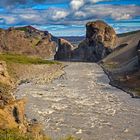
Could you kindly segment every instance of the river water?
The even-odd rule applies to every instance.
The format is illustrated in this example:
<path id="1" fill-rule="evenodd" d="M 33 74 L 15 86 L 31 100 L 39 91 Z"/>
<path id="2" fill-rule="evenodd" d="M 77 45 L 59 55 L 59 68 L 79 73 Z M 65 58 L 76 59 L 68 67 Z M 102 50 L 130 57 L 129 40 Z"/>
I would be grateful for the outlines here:
<path id="1" fill-rule="evenodd" d="M 116 88 L 109 85 L 109 80 L 100 66 L 94 63 L 87 63 L 69 62 L 64 64 L 68 65 L 64 68 L 65 74 L 51 83 L 49 84 L 42 84 L 42 85 L 30 83 L 20 85 L 17 90 L 16 95 L 19 98 L 26 96 L 28 99 L 26 106 L 26 114 L 28 118 L 35 118 L 43 124 L 45 133 L 51 136 L 53 140 L 58 140 L 63 137 L 70 135 L 73 135 L 84 140 L 140 140 L 140 100 L 131 98 L 128 94 Z"/>

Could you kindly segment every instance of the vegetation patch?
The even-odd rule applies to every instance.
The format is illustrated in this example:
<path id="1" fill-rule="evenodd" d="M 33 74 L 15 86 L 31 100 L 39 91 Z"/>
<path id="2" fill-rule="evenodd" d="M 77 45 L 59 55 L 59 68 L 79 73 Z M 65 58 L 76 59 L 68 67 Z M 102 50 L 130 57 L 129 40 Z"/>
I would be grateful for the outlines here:
<path id="1" fill-rule="evenodd" d="M 60 64 L 58 62 L 54 61 L 44 60 L 40 58 L 36 57 L 30 57 L 25 55 L 15 54 L 6 53 L 2 53 L 1 55 L 0 53 L 0 60 L 6 61 L 8 63 L 13 63 L 28 64 Z"/>
<path id="2" fill-rule="evenodd" d="M 135 87 L 134 92 L 136 92 L 136 94 L 140 96 L 140 88 L 136 88 Z"/>
<path id="3" fill-rule="evenodd" d="M 28 32 L 28 29 L 25 27 L 21 27 L 17 28 L 14 29 L 18 30 L 23 31 L 25 32 Z"/>
<path id="4" fill-rule="evenodd" d="M 38 138 L 40 139 L 34 137 L 33 134 L 29 133 L 23 134 L 17 129 L 6 129 L 4 130 L 0 129 L 0 140 L 52 140 L 50 137 L 44 136 L 42 138 Z M 70 136 L 65 138 L 59 139 L 62 140 L 81 140 L 79 139 L 78 139 L 72 136 Z"/>
<path id="5" fill-rule="evenodd" d="M 111 62 L 109 63 L 104 63 L 104 66 L 108 69 L 116 69 L 118 66 L 117 62 Z"/>
<path id="6" fill-rule="evenodd" d="M 0 140 L 51 140 L 51 139 L 45 136 L 42 136 L 44 137 L 37 139 L 39 138 L 35 138 L 31 133 L 22 134 L 21 131 L 20 133 L 18 129 L 7 129 L 3 130 L 0 130 Z"/>

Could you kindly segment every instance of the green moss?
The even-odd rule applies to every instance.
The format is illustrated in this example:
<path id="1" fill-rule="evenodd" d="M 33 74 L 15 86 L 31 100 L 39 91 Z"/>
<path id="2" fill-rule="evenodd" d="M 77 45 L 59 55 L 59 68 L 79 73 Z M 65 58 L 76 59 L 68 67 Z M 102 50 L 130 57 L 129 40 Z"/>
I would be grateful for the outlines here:
<path id="1" fill-rule="evenodd" d="M 134 93 L 135 91 L 137 95 L 140 96 L 140 88 L 135 88 L 134 91 Z"/>
<path id="2" fill-rule="evenodd" d="M 0 129 L 0 140 L 52 140 L 52 139 L 46 136 L 41 135 L 43 136 L 40 138 L 39 138 L 33 137 L 35 136 L 31 133 L 29 133 L 29 132 L 24 134 L 22 133 L 17 129 L 6 129 L 4 130 Z"/>
<path id="3" fill-rule="evenodd" d="M 0 130 L 0 140 L 52 140 L 50 137 L 44 136 L 40 139 L 36 138 L 30 133 L 28 133 L 24 134 L 20 133 L 18 129 L 7 129 L 5 130 Z M 79 140 L 81 139 L 77 139 L 72 136 L 69 136 L 69 137 L 62 139 L 59 140 Z"/>
<path id="4" fill-rule="evenodd" d="M 29 30 L 25 27 L 18 27 L 20 28 L 15 28 L 16 30 L 20 30 L 26 32 Z"/>
<path id="5" fill-rule="evenodd" d="M 112 62 L 110 63 L 104 63 L 104 66 L 108 69 L 116 69 L 118 66 L 116 62 Z"/>
<path id="6" fill-rule="evenodd" d="M 5 130 L 0 130 L 0 140 L 33 140 L 33 137 L 29 134 L 24 135 L 20 133 L 17 129 L 7 129 Z"/>
<path id="7" fill-rule="evenodd" d="M 6 61 L 8 63 L 13 63 L 28 64 L 59 64 L 59 63 L 54 61 L 44 60 L 40 58 L 35 57 L 31 57 L 23 55 L 16 54 L 4 53 L 5 54 L 0 54 L 0 60 Z"/>

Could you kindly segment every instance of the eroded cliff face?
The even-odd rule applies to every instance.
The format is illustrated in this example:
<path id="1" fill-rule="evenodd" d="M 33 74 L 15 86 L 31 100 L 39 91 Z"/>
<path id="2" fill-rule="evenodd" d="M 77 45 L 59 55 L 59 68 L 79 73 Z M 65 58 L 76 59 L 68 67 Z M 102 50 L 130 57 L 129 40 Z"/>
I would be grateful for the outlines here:
<path id="1" fill-rule="evenodd" d="M 7 132 L 9 130 L 13 131 L 13 133 L 6 134 L 10 136 L 8 137 L 16 137 L 17 139 L 17 135 L 21 136 L 22 138 L 22 135 L 26 137 L 27 138 L 29 134 L 30 136 L 30 138 L 33 139 L 39 140 L 43 140 L 44 136 L 44 135 L 42 132 L 42 128 L 40 124 L 36 121 L 36 122 L 28 122 L 25 116 L 25 109 L 26 99 L 15 99 L 14 95 L 12 94 L 13 90 L 14 87 L 15 89 L 15 83 L 14 83 L 12 78 L 9 75 L 7 70 L 7 66 L 5 62 L 4 61 L 0 61 L 0 135 L 3 136 L 3 132 L 2 134 L 1 131 L 5 131 Z M 4 136 L 5 138 L 5 135 Z"/>
<path id="2" fill-rule="evenodd" d="M 109 25 L 102 21 L 96 21 L 94 22 L 88 22 L 86 25 L 86 39 L 80 43 L 78 47 L 77 52 L 79 52 L 79 60 L 81 57 L 81 60 L 86 61 L 97 62 L 104 58 L 105 57 L 110 53 L 111 53 L 113 49 L 114 49 L 116 44 L 117 36 L 113 28 L 109 26 Z"/>
<path id="3" fill-rule="evenodd" d="M 51 34 L 47 32 L 40 31 L 36 29 L 31 26 L 25 26 L 27 27 L 17 28 L 10 28 L 7 30 L 0 30 L 0 52 L 7 52 L 12 53 L 23 54 L 45 58 L 53 57 L 54 56 L 57 44 L 57 42 L 53 41 L 52 38 L 53 38 Z"/>
<path id="4" fill-rule="evenodd" d="M 115 47 L 117 38 L 115 30 L 110 26 L 106 23 L 102 21 L 98 20 L 94 22 L 88 22 L 86 25 L 86 40 L 87 40 L 89 45 L 94 45 L 94 44 L 98 45 L 98 43 L 103 43 L 103 44 L 105 48 L 109 48 L 113 49 Z"/>
<path id="5" fill-rule="evenodd" d="M 110 53 L 112 52 L 112 51 L 116 46 L 117 36 L 115 30 L 106 23 L 102 21 L 97 21 L 93 22 L 88 22 L 86 25 L 86 39 L 81 42 L 78 46 L 78 48 L 72 49 L 74 47 L 70 47 L 69 43 L 67 41 L 65 45 L 59 45 L 59 49 L 58 50 L 56 59 L 61 60 L 59 59 L 70 60 L 84 61 L 93 62 L 97 62 L 104 58 L 105 57 Z"/>
<path id="6" fill-rule="evenodd" d="M 14 88 L 14 84 L 12 79 L 9 75 L 7 69 L 6 63 L 4 61 L 0 61 L 0 129 L 10 129 L 17 128 L 21 130 L 22 132 L 26 132 L 27 130 L 27 122 L 25 121 L 24 110 L 25 100 L 16 100 L 12 94 L 12 89 Z"/>

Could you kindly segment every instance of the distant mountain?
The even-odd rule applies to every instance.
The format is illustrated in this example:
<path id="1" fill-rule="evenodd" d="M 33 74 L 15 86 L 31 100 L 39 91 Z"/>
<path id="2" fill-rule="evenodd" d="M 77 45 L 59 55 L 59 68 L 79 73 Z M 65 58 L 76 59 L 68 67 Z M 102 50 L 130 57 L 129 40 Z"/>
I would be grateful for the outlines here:
<path id="1" fill-rule="evenodd" d="M 61 36 L 58 38 L 62 38 L 67 40 L 71 42 L 77 42 L 81 41 L 86 37 L 84 36 Z"/>

